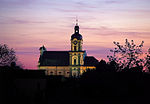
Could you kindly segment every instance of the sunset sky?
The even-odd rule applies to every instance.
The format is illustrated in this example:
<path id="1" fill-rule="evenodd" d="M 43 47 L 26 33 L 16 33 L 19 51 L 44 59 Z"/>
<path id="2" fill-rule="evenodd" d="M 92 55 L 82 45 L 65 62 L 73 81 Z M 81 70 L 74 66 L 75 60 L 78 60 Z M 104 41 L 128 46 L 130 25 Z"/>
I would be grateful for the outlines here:
<path id="1" fill-rule="evenodd" d="M 7 44 L 10 48 L 14 48 L 15 51 L 18 58 L 18 61 L 24 65 L 24 68 L 33 69 L 37 69 L 37 65 L 39 56 L 39 48 L 43 45 L 50 51 L 59 51 L 63 50 L 67 51 L 70 50 L 70 38 L 74 31 L 75 21 L 76 17 L 78 17 L 79 24 L 80 28 L 80 32 L 83 37 L 83 49 L 87 51 L 87 54 L 95 56 L 98 60 L 102 59 L 106 59 L 107 55 L 110 54 L 109 50 L 115 47 L 112 41 L 117 41 L 124 44 L 126 38 L 130 40 L 134 40 L 136 44 L 140 44 L 143 39 L 144 41 L 144 50 L 150 48 L 150 0 L 0 0 L 0 44 Z"/>

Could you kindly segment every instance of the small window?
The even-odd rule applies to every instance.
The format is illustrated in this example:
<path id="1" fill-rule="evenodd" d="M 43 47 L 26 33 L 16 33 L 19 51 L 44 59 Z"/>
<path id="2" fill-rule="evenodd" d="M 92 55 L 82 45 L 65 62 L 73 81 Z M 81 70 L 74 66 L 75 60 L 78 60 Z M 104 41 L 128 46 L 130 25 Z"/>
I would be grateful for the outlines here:
<path id="1" fill-rule="evenodd" d="M 61 72 L 58 73 L 61 74 Z"/>
<path id="2" fill-rule="evenodd" d="M 49 73 L 53 74 L 53 72 L 51 72 Z"/>

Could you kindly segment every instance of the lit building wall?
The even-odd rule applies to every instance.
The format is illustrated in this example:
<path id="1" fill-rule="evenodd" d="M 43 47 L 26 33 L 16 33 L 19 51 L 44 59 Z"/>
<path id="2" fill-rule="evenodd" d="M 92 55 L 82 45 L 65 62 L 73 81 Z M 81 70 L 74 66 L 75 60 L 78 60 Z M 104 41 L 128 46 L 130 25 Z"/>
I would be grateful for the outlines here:
<path id="1" fill-rule="evenodd" d="M 87 69 L 93 70 L 97 68 L 94 66 L 40 66 L 39 69 L 41 70 L 45 70 L 45 74 L 48 75 L 61 75 L 65 77 L 75 76 L 79 74 L 82 75 L 85 71 L 86 73 Z M 80 71 L 80 73 L 78 73 L 76 72 Z M 78 71 L 76 71 L 77 69 Z M 79 69 L 81 70 L 78 70 Z"/>

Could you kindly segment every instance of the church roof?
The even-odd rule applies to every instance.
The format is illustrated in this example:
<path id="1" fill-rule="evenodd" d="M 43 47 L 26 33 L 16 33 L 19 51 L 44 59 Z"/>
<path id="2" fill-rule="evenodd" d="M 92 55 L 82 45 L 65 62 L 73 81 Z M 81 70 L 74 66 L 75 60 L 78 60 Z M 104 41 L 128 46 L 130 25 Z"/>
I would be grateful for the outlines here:
<path id="1" fill-rule="evenodd" d="M 39 57 L 41 58 L 39 60 L 40 62 L 40 66 L 69 66 L 69 51 L 44 51 L 43 55 Z M 95 57 L 91 56 L 85 56 L 84 62 L 84 66 L 94 66 L 99 63 L 98 62 L 98 61 Z"/>
<path id="2" fill-rule="evenodd" d="M 84 66 L 94 66 L 98 64 L 98 60 L 94 57 L 92 56 L 86 56 L 84 60 Z"/>
<path id="3" fill-rule="evenodd" d="M 45 51 L 41 57 L 40 58 L 40 66 L 68 66 L 69 64 L 69 51 Z"/>

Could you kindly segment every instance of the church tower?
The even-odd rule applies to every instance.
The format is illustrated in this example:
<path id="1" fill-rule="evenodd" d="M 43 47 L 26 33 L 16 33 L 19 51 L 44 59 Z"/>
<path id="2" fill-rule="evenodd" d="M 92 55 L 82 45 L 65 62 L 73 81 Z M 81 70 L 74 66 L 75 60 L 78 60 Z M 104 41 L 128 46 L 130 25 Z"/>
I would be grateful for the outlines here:
<path id="1" fill-rule="evenodd" d="M 77 77 L 81 74 L 81 69 L 80 67 L 84 65 L 84 59 L 85 51 L 82 51 L 82 48 L 83 40 L 82 36 L 79 32 L 79 27 L 77 22 L 74 28 L 74 34 L 72 34 L 71 39 L 71 51 L 69 52 L 70 56 L 70 62 L 71 70 L 70 68 L 72 75 L 72 76 Z"/>
<path id="2" fill-rule="evenodd" d="M 71 36 L 70 43 L 71 41 L 71 46 L 69 51 L 47 51 L 47 50 L 44 46 L 40 47 L 40 51 L 39 64 L 38 66 L 40 70 L 44 70 L 47 76 L 48 75 L 59 75 L 67 77 L 79 77 L 85 72 L 89 69 L 92 70 L 97 68 L 94 66 L 98 64 L 98 60 L 92 56 L 88 56 L 86 55 L 86 51 L 82 49 L 83 42 L 83 38 L 79 31 L 78 19 L 77 21 L 76 19 L 76 23 L 74 27 L 74 31 L 72 35 Z"/>

